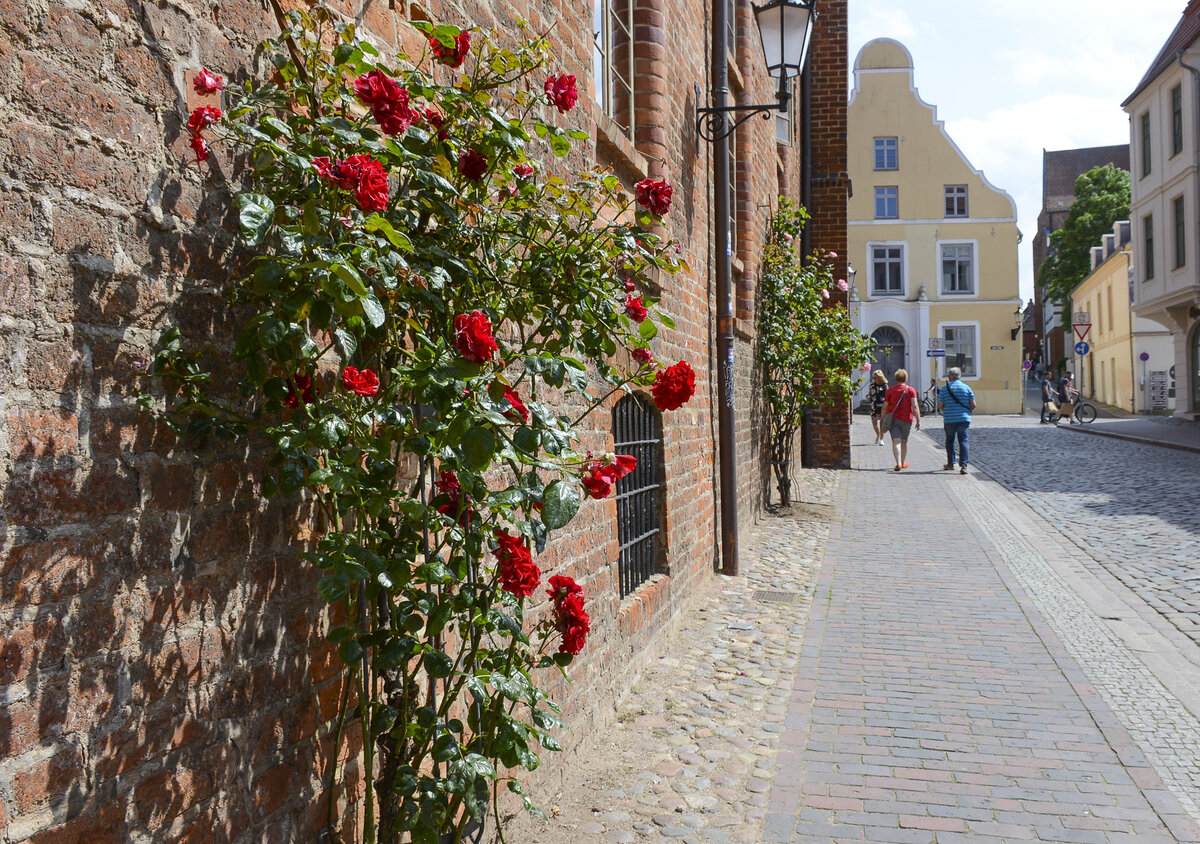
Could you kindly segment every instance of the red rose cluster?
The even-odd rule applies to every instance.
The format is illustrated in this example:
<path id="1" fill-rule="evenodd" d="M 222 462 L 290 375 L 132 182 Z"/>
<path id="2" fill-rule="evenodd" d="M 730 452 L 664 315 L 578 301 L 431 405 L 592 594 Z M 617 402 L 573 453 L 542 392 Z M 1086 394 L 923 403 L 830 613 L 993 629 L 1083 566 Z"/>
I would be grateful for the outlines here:
<path id="1" fill-rule="evenodd" d="M 616 455 L 612 463 L 596 460 L 590 462 L 587 467 L 588 474 L 581 481 L 589 496 L 597 500 L 605 498 L 611 493 L 612 485 L 635 470 L 637 465 L 637 459 L 630 455 Z"/>
<path id="2" fill-rule="evenodd" d="M 193 86 L 195 91 L 199 94 L 205 96 L 209 96 L 217 93 L 225 88 L 225 85 L 222 77 L 213 73 L 206 68 L 202 68 L 193 79 Z"/>
<path id="3" fill-rule="evenodd" d="M 648 312 L 644 305 L 641 297 L 634 297 L 632 293 L 628 293 L 624 302 L 625 312 L 628 317 L 636 323 L 641 323 L 647 318 Z"/>
<path id="4" fill-rule="evenodd" d="M 520 163 L 513 168 L 512 172 L 518 179 L 527 180 L 533 176 L 535 171 L 533 167 L 526 163 Z"/>
<path id="5" fill-rule="evenodd" d="M 410 93 L 376 68 L 353 82 L 356 97 L 370 108 L 375 119 L 384 133 L 390 135 L 402 134 L 411 124 L 420 120 L 423 115 L 410 106 Z"/>
<path id="6" fill-rule="evenodd" d="M 545 83 L 544 88 L 547 97 L 560 113 L 565 113 L 571 110 L 576 104 L 578 100 L 577 84 L 575 75 L 562 74 L 549 76 Z"/>
<path id="7" fill-rule="evenodd" d="M 362 396 L 368 397 L 373 396 L 379 391 L 379 381 L 377 375 L 370 369 L 359 370 L 353 367 L 345 367 L 341 375 L 342 384 L 348 390 Z"/>
<path id="8" fill-rule="evenodd" d="M 541 580 L 541 572 L 532 559 L 531 551 L 522 537 L 510 535 L 497 529 L 494 534 L 499 546 L 494 552 L 499 562 L 499 578 L 503 589 L 518 597 L 527 597 L 533 594 Z"/>
<path id="9" fill-rule="evenodd" d="M 311 404 L 315 399 L 315 392 L 311 376 L 296 374 L 292 379 L 295 385 L 289 384 L 288 390 L 287 407 L 296 408 L 303 404 Z"/>
<path id="10" fill-rule="evenodd" d="M 478 363 L 487 362 L 499 348 L 494 338 L 490 321 L 482 311 L 476 310 L 468 314 L 461 314 L 455 317 L 455 345 L 460 354 L 468 360 Z"/>
<path id="11" fill-rule="evenodd" d="M 657 216 L 664 216 L 669 212 L 673 190 L 672 186 L 668 184 L 664 178 L 656 181 L 648 178 L 638 182 L 635 186 L 638 203 L 645 207 Z"/>
<path id="12" fill-rule="evenodd" d="M 463 31 L 455 38 L 455 44 L 452 48 L 444 46 L 438 38 L 431 36 L 429 42 L 431 50 L 440 63 L 456 69 L 461 66 L 469 53 L 471 37 L 469 32 Z"/>
<path id="13" fill-rule="evenodd" d="M 667 369 L 657 372 L 651 389 L 656 406 L 661 410 L 676 410 L 691 399 L 695 391 L 695 372 L 686 362 L 681 361 Z"/>
<path id="14" fill-rule="evenodd" d="M 504 398 L 511 406 L 509 410 L 504 413 L 505 417 L 515 422 L 519 418 L 522 423 L 528 422 L 529 416 L 528 408 L 525 406 L 518 393 L 509 386 L 505 386 L 504 391 Z"/>
<path id="15" fill-rule="evenodd" d="M 199 161 L 206 161 L 209 156 L 208 144 L 201 134 L 207 127 L 217 122 L 222 116 L 221 109 L 213 106 L 201 106 L 194 110 L 189 117 L 187 126 L 190 136 L 190 146 L 195 152 Z"/>
<path id="16" fill-rule="evenodd" d="M 462 492 L 460 484 L 455 474 L 451 471 L 439 471 L 440 480 L 433 483 L 436 490 L 447 497 L 448 501 L 437 508 L 438 513 L 456 521 L 461 526 L 468 526 L 474 514 L 469 505 L 469 499 Z"/>
<path id="17" fill-rule="evenodd" d="M 327 157 L 323 156 L 312 158 L 312 166 L 317 173 L 338 187 L 354 193 L 359 206 L 365 211 L 381 211 L 387 208 L 389 196 L 389 187 L 387 174 L 380 162 L 366 154 L 359 154 L 334 163 Z"/>
<path id="18" fill-rule="evenodd" d="M 637 348 L 632 351 L 632 358 L 640 364 L 646 364 L 653 361 L 653 354 L 649 349 L 643 348 Z"/>
<path id="19" fill-rule="evenodd" d="M 547 592 L 554 604 L 554 626 L 562 637 L 558 652 L 573 655 L 579 655 L 586 643 L 587 636 L 590 631 L 590 619 L 584 608 L 584 595 L 582 589 L 571 577 L 556 575 L 550 578 L 550 587 Z"/>

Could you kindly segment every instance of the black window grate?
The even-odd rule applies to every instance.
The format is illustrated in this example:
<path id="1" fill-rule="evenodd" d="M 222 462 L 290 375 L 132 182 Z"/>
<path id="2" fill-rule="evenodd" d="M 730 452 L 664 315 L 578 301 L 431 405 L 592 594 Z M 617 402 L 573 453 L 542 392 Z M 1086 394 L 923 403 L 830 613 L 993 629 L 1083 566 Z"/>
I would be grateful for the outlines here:
<path id="1" fill-rule="evenodd" d="M 613 411 L 614 453 L 631 455 L 637 459 L 637 469 L 617 482 L 616 491 L 618 538 L 620 551 L 618 564 L 620 595 L 624 599 L 657 572 L 661 523 L 660 493 L 661 435 L 660 420 L 652 404 L 642 396 L 632 395 L 620 399 Z"/>

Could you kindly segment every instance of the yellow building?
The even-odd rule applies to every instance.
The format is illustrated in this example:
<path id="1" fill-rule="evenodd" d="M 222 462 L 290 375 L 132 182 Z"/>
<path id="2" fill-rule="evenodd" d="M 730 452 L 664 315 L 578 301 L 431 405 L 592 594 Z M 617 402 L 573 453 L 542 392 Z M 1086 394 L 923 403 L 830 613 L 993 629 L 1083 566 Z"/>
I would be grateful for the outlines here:
<path id="1" fill-rule="evenodd" d="M 1081 355 L 1078 348 L 1074 351 L 1073 367 L 1080 392 L 1100 402 L 1132 412 L 1167 412 L 1175 406 L 1167 370 L 1173 365 L 1174 348 L 1170 331 L 1160 323 L 1133 315 L 1130 299 L 1130 281 L 1134 264 L 1130 221 L 1114 223 L 1113 233 L 1104 235 L 1102 243 L 1091 250 L 1091 272 L 1071 293 L 1072 323 L 1091 327 L 1069 337 L 1074 346 L 1082 333 L 1089 353 Z"/>
<path id="2" fill-rule="evenodd" d="M 914 66 L 907 48 L 892 39 L 877 39 L 864 46 L 854 61 L 854 89 L 848 112 L 848 158 L 854 196 L 848 202 L 850 264 L 855 267 L 850 304 L 859 328 L 874 338 L 879 350 L 873 364 L 890 377 L 901 366 L 909 371 L 909 383 L 924 391 L 934 377 L 943 379 L 947 366 L 959 365 L 978 399 L 978 413 L 1019 413 L 1022 393 L 1021 342 L 1014 313 L 1020 310 L 1017 249 L 1020 238 L 1014 201 L 974 168 L 947 134 L 933 107 L 921 100 L 914 85 Z M 945 358 L 928 354 L 945 349 Z"/>

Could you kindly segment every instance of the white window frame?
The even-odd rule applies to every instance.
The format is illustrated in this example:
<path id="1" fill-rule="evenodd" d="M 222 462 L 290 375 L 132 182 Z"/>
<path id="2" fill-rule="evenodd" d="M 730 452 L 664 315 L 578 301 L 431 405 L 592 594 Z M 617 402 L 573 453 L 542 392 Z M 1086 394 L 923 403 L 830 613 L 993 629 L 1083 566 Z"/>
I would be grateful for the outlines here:
<path id="1" fill-rule="evenodd" d="M 956 184 L 952 185 L 944 185 L 944 217 L 951 219 L 960 219 L 969 217 L 969 187 L 965 184 Z M 957 213 L 951 214 L 946 206 L 948 201 L 953 198 L 957 207 L 957 202 L 961 197 L 962 210 L 961 214 Z M 951 190 L 955 190 L 952 197 Z M 961 188 L 961 195 L 959 192 Z"/>
<path id="2" fill-rule="evenodd" d="M 880 137 L 875 137 L 873 150 L 874 154 L 874 165 L 873 169 L 876 171 L 893 171 L 898 170 L 898 137 L 890 137 L 882 136 Z M 884 162 L 884 166 L 879 166 L 880 156 L 881 151 L 883 154 Z M 891 166 L 887 166 L 887 159 L 889 151 L 891 154 Z M 885 143 L 891 141 L 890 147 Z"/>
<path id="3" fill-rule="evenodd" d="M 978 241 L 973 239 L 954 239 L 936 241 L 936 253 L 935 257 L 939 296 L 954 299 L 977 299 L 979 295 L 979 252 Z M 943 268 L 943 255 L 946 247 L 961 247 L 968 246 L 971 250 L 971 267 L 970 290 L 965 292 L 953 292 L 946 289 Z"/>
<path id="4" fill-rule="evenodd" d="M 908 244 L 903 241 L 868 242 L 867 247 L 865 264 L 868 269 L 867 289 L 869 298 L 885 300 L 903 299 L 907 297 L 908 289 Z M 900 250 L 900 292 L 878 293 L 875 286 L 875 260 L 874 251 L 878 248 L 896 248 Z"/>
<path id="5" fill-rule="evenodd" d="M 593 98 L 604 113 L 613 120 L 630 139 L 635 138 L 636 124 L 636 99 L 638 92 L 635 41 L 634 4 L 631 0 L 624 14 L 619 16 L 612 11 L 612 0 L 592 0 L 592 36 Z M 614 34 L 614 25 L 620 26 L 628 40 L 628 57 L 618 65 L 613 55 L 620 33 Z M 628 102 L 626 106 L 618 110 L 614 78 L 628 89 Z"/>
<path id="6" fill-rule="evenodd" d="M 874 186 L 874 208 L 875 214 L 874 219 L 892 220 L 899 219 L 899 196 L 898 186 L 892 185 L 883 185 L 879 186 Z M 891 197 L 895 203 L 895 214 L 881 216 L 879 212 L 881 196 L 880 192 L 888 190 L 893 191 L 895 195 Z M 888 198 L 886 196 L 882 199 L 886 203 Z"/>
<path id="7" fill-rule="evenodd" d="M 973 359 L 975 367 L 975 372 L 971 374 L 963 373 L 962 380 L 967 381 L 978 381 L 982 376 L 981 344 L 980 339 L 981 333 L 979 321 L 938 322 L 937 335 L 942 339 L 944 349 L 946 342 L 946 329 L 970 328 L 974 331 L 973 348 Z M 951 358 L 948 347 L 944 365 L 946 370 L 955 365 L 956 358 Z"/>

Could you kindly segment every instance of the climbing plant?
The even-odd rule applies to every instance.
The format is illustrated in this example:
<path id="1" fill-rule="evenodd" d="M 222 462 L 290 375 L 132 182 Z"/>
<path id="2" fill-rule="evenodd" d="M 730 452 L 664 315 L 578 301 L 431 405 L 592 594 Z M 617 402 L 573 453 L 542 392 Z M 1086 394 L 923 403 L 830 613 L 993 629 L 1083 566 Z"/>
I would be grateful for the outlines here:
<path id="1" fill-rule="evenodd" d="M 585 647 L 591 624 L 583 588 L 564 573 L 545 578 L 537 560 L 588 500 L 605 498 L 636 463 L 633 457 L 581 450 L 587 418 L 615 392 L 643 387 L 665 411 L 683 405 L 696 389 L 688 362 L 661 368 L 650 349 L 660 328 L 674 328 L 645 283 L 686 268 L 660 232 L 673 192 L 665 180 L 645 179 L 628 193 L 615 175 L 598 169 L 569 174 L 564 159 L 589 133 L 562 125 L 577 102 L 576 79 L 558 70 L 544 38 L 502 45 L 487 33 L 416 21 L 425 50 L 387 59 L 329 9 L 291 12 L 279 37 L 265 43 L 271 78 L 234 87 L 207 69 L 195 76 L 195 92 L 211 99 L 188 119 L 189 144 L 200 162 L 227 150 L 238 181 L 231 191 L 246 266 L 227 290 L 239 325 L 231 375 L 179 326 L 166 331 L 151 371 L 169 386 L 172 424 L 185 435 L 233 437 L 268 443 L 271 463 L 261 485 L 265 497 L 303 496 L 322 518 L 302 560 L 320 571 L 319 594 L 330 606 L 328 635 L 346 666 L 338 742 L 359 733 L 367 785 L 361 807 L 364 842 L 457 842 L 496 812 L 498 788 L 507 787 L 531 807 L 517 776 L 538 766 L 541 750 L 557 750 L 558 708 L 542 688 L 549 673 L 564 671 Z"/>
<path id="2" fill-rule="evenodd" d="M 809 218 L 807 211 L 784 196 L 769 224 L 758 295 L 758 359 L 761 366 L 768 409 L 770 462 L 782 505 L 789 506 L 794 442 L 806 408 L 829 402 L 848 400 L 860 382 L 860 367 L 868 355 L 871 340 L 852 326 L 845 306 L 831 301 L 831 290 L 848 291 L 847 281 L 840 279 L 835 282 L 830 259 L 837 255 L 818 252 L 804 257 L 799 252 L 800 234 Z"/>

